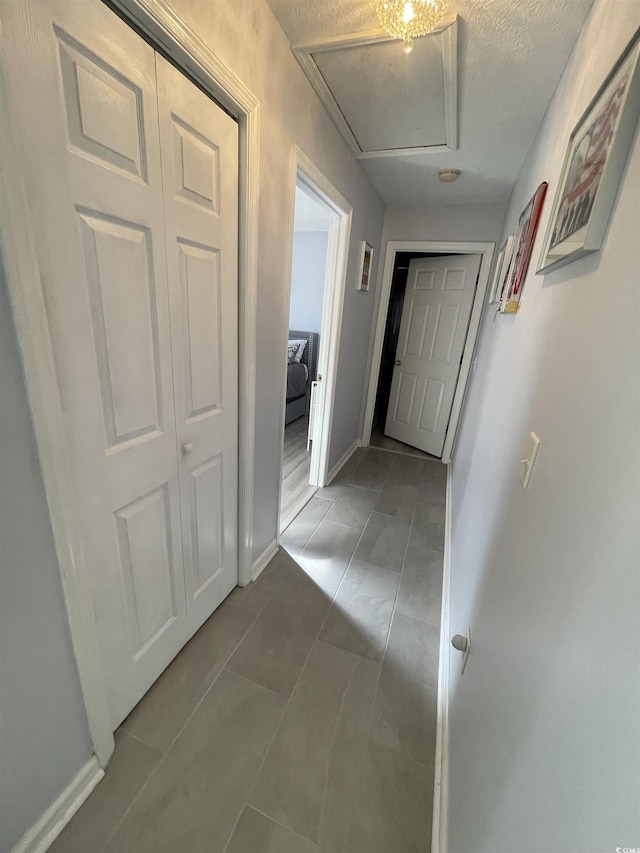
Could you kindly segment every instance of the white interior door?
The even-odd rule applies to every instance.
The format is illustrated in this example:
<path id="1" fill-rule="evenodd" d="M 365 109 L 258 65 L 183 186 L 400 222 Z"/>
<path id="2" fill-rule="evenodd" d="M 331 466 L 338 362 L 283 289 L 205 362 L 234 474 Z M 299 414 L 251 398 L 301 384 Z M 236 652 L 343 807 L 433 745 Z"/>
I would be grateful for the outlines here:
<path id="1" fill-rule="evenodd" d="M 451 255 L 411 260 L 409 270 L 385 429 L 386 435 L 438 457 L 441 457 L 466 339 L 481 259 L 481 255 Z"/>
<path id="2" fill-rule="evenodd" d="M 11 3 L 3 11 L 2 73 L 6 79 L 14 125 L 19 139 L 59 385 L 66 421 L 81 523 L 93 582 L 94 601 L 113 725 L 118 725 L 177 653 L 235 576 L 235 438 L 236 309 L 220 286 L 222 273 L 235 276 L 236 239 L 218 235 L 213 222 L 223 209 L 237 225 L 236 202 L 220 201 L 220 211 L 210 214 L 210 230 L 186 213 L 205 199 L 206 156 L 219 152 L 208 174 L 215 185 L 208 204 L 228 179 L 219 172 L 227 162 L 209 125 L 196 125 L 198 144 L 176 146 L 176 134 L 189 133 L 189 114 L 182 120 L 176 88 L 171 118 L 161 98 L 163 141 L 160 145 L 155 52 L 100 1 L 40 0 L 36 3 Z M 180 151 L 182 172 L 163 179 L 164 160 Z M 225 412 L 223 430 L 230 429 L 234 437 L 223 446 L 213 409 Z M 230 311 L 228 336 L 220 338 L 221 311 Z M 195 449 L 186 463 L 176 449 L 191 441 Z M 233 154 L 228 184 L 237 187 L 237 163 Z M 227 369 L 219 357 L 225 346 L 234 367 Z M 207 586 L 217 591 L 206 599 L 202 592 Z M 180 215 L 176 199 L 185 196 Z M 214 105 L 184 80 L 215 111 Z"/>
<path id="3" fill-rule="evenodd" d="M 238 126 L 233 120 L 162 57 L 156 55 L 161 149 L 164 189 L 176 415 L 187 613 L 191 636 L 237 584 L 237 430 L 238 390 L 237 342 Z"/>

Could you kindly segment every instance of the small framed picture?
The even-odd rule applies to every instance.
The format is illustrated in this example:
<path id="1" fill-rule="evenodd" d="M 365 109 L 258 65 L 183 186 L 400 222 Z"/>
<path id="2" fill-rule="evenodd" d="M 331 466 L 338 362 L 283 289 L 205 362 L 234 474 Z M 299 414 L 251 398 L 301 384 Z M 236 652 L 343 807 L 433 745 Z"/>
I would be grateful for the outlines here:
<path id="1" fill-rule="evenodd" d="M 490 292 L 489 303 L 499 302 L 502 291 L 502 287 L 510 264 L 514 235 L 509 235 L 506 240 L 497 256 L 491 288 Z"/>
<path id="2" fill-rule="evenodd" d="M 514 240 L 511 262 L 504 283 L 500 303 L 499 312 L 513 314 L 517 313 L 537 231 L 542 207 L 548 186 L 547 182 L 542 182 L 539 186 L 520 216 Z"/>
<path id="3" fill-rule="evenodd" d="M 600 249 L 628 155 L 640 112 L 640 31 L 638 31 L 578 122 L 570 137 L 539 261 L 537 273 L 547 273 Z"/>
<path id="4" fill-rule="evenodd" d="M 369 291 L 373 260 L 373 254 L 374 250 L 372 245 L 365 241 L 362 241 L 361 252 L 360 272 L 357 289 L 364 291 Z"/>

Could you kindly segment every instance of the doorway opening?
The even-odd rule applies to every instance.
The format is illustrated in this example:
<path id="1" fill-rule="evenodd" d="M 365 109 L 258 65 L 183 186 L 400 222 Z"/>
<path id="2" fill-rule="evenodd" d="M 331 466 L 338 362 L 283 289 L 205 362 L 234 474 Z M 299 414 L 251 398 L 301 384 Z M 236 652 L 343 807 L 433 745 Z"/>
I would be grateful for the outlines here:
<path id="1" fill-rule="evenodd" d="M 295 154 L 295 187 L 291 244 L 291 275 L 286 328 L 287 340 L 284 391 L 283 446 L 281 465 L 279 515 L 279 531 L 284 530 L 312 496 L 317 488 L 326 484 L 333 403 L 351 217 L 351 208 L 297 148 Z"/>
<path id="2" fill-rule="evenodd" d="M 363 443 L 413 455 L 434 457 L 448 463 L 450 459 L 479 327 L 494 247 L 491 243 L 447 243 L 390 241 L 387 245 L 363 433 Z"/>
<path id="3" fill-rule="evenodd" d="M 287 377 L 282 468 L 281 505 L 281 521 L 286 524 L 299 505 L 304 503 L 315 489 L 310 483 L 316 395 L 318 384 L 318 353 L 321 337 L 330 225 L 336 214 L 310 193 L 305 186 L 296 183 L 287 347 Z"/>
<path id="4" fill-rule="evenodd" d="M 376 394 L 372 429 L 370 442 L 372 446 L 414 456 L 429 457 L 426 452 L 389 436 L 385 435 L 385 426 L 393 382 L 394 366 L 398 344 L 410 262 L 414 259 L 434 256 L 434 253 L 411 252 L 398 252 L 395 257 L 383 343 Z"/>

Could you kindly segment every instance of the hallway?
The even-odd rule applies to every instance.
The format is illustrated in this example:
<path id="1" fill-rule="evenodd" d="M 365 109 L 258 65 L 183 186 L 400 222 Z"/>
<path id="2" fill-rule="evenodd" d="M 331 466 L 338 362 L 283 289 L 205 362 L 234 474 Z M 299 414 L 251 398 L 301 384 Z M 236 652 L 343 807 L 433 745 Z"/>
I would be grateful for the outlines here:
<path id="1" fill-rule="evenodd" d="M 116 733 L 116 750 L 102 782 L 50 849 L 56 853 L 107 852 L 308 853 L 319 850 L 358 853 L 424 853 L 430 848 L 446 468 L 436 463 L 371 449 L 357 451 L 329 488 L 321 489 L 284 533 L 280 550 L 255 584 L 235 590 L 188 644 Z"/>

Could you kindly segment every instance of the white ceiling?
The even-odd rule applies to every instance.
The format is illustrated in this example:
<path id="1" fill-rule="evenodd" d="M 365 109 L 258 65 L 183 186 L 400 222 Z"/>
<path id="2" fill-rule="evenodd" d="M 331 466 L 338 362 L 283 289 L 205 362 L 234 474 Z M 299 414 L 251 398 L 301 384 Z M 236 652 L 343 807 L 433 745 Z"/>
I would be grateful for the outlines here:
<path id="1" fill-rule="evenodd" d="M 458 16 L 458 150 L 362 160 L 362 165 L 386 202 L 407 204 L 488 203 L 504 201 L 509 195 L 593 0 L 449 0 L 449 14 Z M 376 28 L 375 0 L 267 0 L 292 45 L 311 42 Z M 362 58 L 354 55 L 353 68 L 344 56 L 331 67 L 331 85 L 353 100 L 353 75 L 362 72 Z M 363 131 L 386 139 L 391 132 L 396 142 L 400 134 L 406 146 L 410 145 L 415 125 L 409 120 L 400 127 L 396 116 L 392 124 L 384 111 L 378 111 L 380 125 L 393 124 L 376 130 L 369 125 Z M 370 73 L 374 90 L 387 73 L 385 59 L 378 59 L 371 46 Z M 438 170 L 447 166 L 463 170 L 456 184 L 443 184 L 436 179 Z M 421 52 L 417 50 L 405 57 L 398 42 L 396 49 L 406 62 L 420 62 Z"/>

